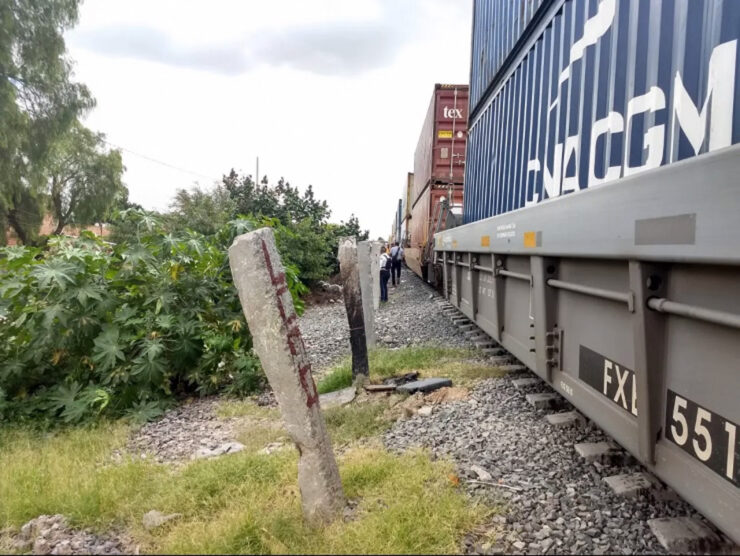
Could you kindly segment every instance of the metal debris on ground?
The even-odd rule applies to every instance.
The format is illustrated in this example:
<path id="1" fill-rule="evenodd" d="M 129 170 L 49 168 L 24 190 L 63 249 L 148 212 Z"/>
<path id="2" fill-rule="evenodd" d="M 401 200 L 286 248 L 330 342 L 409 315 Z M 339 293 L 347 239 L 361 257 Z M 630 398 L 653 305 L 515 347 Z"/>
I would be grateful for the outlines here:
<path id="1" fill-rule="evenodd" d="M 426 378 L 428 379 L 419 380 L 398 386 L 397 391 L 406 393 L 425 392 L 431 392 L 440 388 L 452 386 L 452 382 L 450 379 L 438 378 Z"/>
<path id="2" fill-rule="evenodd" d="M 368 392 L 374 393 L 383 392 L 390 392 L 395 390 L 396 386 L 393 384 L 365 384 L 364 389 Z"/>
<path id="3" fill-rule="evenodd" d="M 412 382 L 417 380 L 419 376 L 419 372 L 410 372 L 402 375 L 395 376 L 387 378 L 383 381 L 383 385 L 389 385 L 398 386 Z"/>

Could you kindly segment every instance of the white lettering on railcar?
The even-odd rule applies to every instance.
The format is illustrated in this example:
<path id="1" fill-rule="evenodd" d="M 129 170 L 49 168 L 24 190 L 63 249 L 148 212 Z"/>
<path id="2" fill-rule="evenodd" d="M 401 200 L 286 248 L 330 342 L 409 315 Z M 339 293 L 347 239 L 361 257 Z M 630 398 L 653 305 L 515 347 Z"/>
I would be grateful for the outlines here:
<path id="1" fill-rule="evenodd" d="M 502 239 L 516 237 L 516 223 L 508 223 L 496 226 L 496 239 Z"/>
<path id="2" fill-rule="evenodd" d="M 738 451 L 737 425 L 733 422 L 685 397 L 668 389 L 666 408 L 666 438 L 721 476 L 737 486 L 739 481 L 736 466 Z"/>
<path id="3" fill-rule="evenodd" d="M 673 82 L 674 101 L 670 122 L 670 137 L 675 138 L 681 130 L 697 155 L 705 144 L 708 152 L 731 146 L 736 75 L 737 39 L 717 45 L 710 55 L 706 88 L 703 105 L 700 97 L 696 104 L 686 89 L 680 71 L 676 71 Z M 630 166 L 631 132 L 634 119 L 641 114 L 650 114 L 666 109 L 666 92 L 654 85 L 645 93 L 634 97 L 627 102 L 626 117 L 614 110 L 593 123 L 590 136 L 588 174 L 585 178 L 585 188 L 662 166 L 667 130 L 666 124 L 654 125 L 646 130 L 642 139 L 642 151 L 647 153 L 642 164 Z M 525 201 L 526 206 L 579 189 L 581 185 L 578 159 L 581 142 L 580 133 L 559 140 L 552 147 L 552 167 L 548 167 L 548 152 L 543 161 L 535 157 L 527 162 L 527 175 L 541 173 L 542 193 L 536 192 L 530 180 Z M 561 71 L 556 96 L 549 106 L 548 117 L 560 105 L 564 83 L 570 79 L 573 64 L 584 57 L 587 48 L 593 46 L 610 30 L 615 17 L 617 4 L 616 0 L 602 0 L 596 14 L 585 22 L 582 37 L 571 46 L 567 66 Z M 621 164 L 605 168 L 601 177 L 596 175 L 597 142 L 607 136 L 624 133 L 625 155 Z M 573 175 L 564 175 L 572 162 L 575 169 Z M 674 148 L 669 154 L 669 162 L 673 162 L 676 153 Z"/>
<path id="4" fill-rule="evenodd" d="M 562 389 L 567 395 L 572 397 L 573 395 L 573 391 L 572 387 L 568 385 L 568 384 L 561 380 L 560 385 Z"/>
<path id="5" fill-rule="evenodd" d="M 633 371 L 605 358 L 604 357 L 603 376 L 603 384 L 602 393 L 624 409 L 631 412 L 635 417 L 638 413 L 637 406 L 637 397 L 635 375 Z M 628 391 L 630 395 L 628 400 L 627 393 Z"/>

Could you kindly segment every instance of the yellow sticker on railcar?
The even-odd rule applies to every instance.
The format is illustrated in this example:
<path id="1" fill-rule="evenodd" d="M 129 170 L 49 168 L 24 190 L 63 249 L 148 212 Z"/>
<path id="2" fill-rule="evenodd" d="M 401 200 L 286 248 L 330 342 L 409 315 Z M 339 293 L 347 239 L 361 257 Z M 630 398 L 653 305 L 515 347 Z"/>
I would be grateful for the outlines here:
<path id="1" fill-rule="evenodd" d="M 450 130 L 439 130 L 438 133 L 438 138 L 442 139 L 449 138 L 451 139 L 453 136 L 453 132 Z"/>
<path id="2" fill-rule="evenodd" d="M 524 233 L 523 237 L 524 241 L 524 247 L 533 248 L 537 247 L 537 233 L 533 231 L 529 231 Z"/>
<path id="3" fill-rule="evenodd" d="M 488 235 L 484 235 L 486 236 L 481 236 L 481 240 L 480 243 L 481 247 L 489 247 L 490 245 L 490 236 Z"/>
<path id="4" fill-rule="evenodd" d="M 457 240 L 453 240 L 452 243 L 453 250 L 455 248 L 457 248 L 458 244 Z"/>

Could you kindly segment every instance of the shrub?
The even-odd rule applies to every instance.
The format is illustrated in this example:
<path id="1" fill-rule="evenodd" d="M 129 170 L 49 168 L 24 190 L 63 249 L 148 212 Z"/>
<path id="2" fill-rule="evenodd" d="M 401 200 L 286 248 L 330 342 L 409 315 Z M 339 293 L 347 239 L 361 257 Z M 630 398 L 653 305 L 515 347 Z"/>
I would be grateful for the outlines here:
<path id="1" fill-rule="evenodd" d="M 13 419 L 41 418 L 77 422 L 101 415 L 132 414 L 143 420 L 157 415 L 174 395 L 186 393 L 207 394 L 222 390 L 243 394 L 260 388 L 265 382 L 231 277 L 227 249 L 234 237 L 255 227 L 251 220 L 234 220 L 212 237 L 188 231 L 176 236 L 165 232 L 158 220 L 141 212 L 127 211 L 121 215 L 134 235 L 131 241 L 112 245 L 88 233 L 77 239 L 51 238 L 46 251 L 28 247 L 0 248 L 0 418 Z M 289 286 L 300 311 L 299 293 L 305 289 L 293 267 L 286 268 Z"/>

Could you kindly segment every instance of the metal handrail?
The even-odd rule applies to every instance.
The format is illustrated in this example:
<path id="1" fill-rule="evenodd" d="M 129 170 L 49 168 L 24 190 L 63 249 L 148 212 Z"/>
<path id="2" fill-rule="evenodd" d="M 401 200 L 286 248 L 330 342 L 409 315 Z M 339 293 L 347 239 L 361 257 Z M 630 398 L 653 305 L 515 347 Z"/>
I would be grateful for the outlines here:
<path id="1" fill-rule="evenodd" d="M 630 292 L 620 292 L 599 288 L 553 279 L 548 279 L 547 284 L 552 287 L 565 290 L 619 302 L 625 303 L 632 312 L 634 307 L 634 295 Z"/>
<path id="2" fill-rule="evenodd" d="M 647 302 L 648 307 L 658 312 L 681 316 L 734 328 L 740 328 L 740 315 L 690 305 L 672 301 L 664 298 L 650 298 Z"/>
<path id="3" fill-rule="evenodd" d="M 531 282 L 531 276 L 526 274 L 518 273 L 503 269 L 498 269 L 496 274 L 525 281 Z"/>

